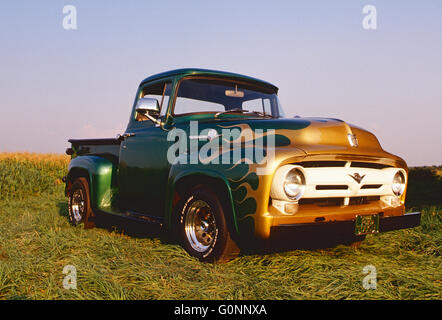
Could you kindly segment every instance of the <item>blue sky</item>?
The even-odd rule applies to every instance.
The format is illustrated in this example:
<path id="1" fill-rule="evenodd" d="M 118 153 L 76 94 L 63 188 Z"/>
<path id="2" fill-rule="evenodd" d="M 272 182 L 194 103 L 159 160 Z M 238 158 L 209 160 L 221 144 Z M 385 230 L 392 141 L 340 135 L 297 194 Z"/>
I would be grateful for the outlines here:
<path id="1" fill-rule="evenodd" d="M 150 75 L 175 68 L 194 67 L 224 70 L 245 74 L 272 82 L 280 88 L 280 99 L 287 115 L 336 117 L 370 130 L 377 135 L 384 149 L 403 157 L 411 165 L 442 164 L 442 18 L 442 1 L 356 1 L 177 1 L 1 1 L 0 6 L 0 151 L 63 152 L 69 138 L 101 137 L 114 136 L 125 129 L 137 86 L 141 80 Z M 369 3 L 377 8 L 377 30 L 362 29 L 362 8 Z M 77 8 L 78 30 L 63 30 L 63 6 L 69 4 Z"/>

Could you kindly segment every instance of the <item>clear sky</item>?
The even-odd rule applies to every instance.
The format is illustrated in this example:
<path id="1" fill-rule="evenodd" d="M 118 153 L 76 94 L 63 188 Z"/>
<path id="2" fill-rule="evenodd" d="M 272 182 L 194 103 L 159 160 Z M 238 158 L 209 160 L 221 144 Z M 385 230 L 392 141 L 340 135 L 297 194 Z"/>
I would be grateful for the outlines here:
<path id="1" fill-rule="evenodd" d="M 287 115 L 336 117 L 360 126 L 376 134 L 385 150 L 403 157 L 411 166 L 442 164 L 442 1 L 367 0 L 305 1 L 225 1 L 98 1 L 69 0 L 61 1 L 10 1 L 0 1 L 0 151 L 64 152 L 68 138 L 113 137 L 125 129 L 138 83 L 147 76 L 172 69 L 186 67 L 217 69 L 245 74 L 272 82 L 280 88 L 280 99 Z M 362 26 L 364 5 L 374 5 L 377 10 L 377 30 L 365 30 Z M 63 25 L 63 7 L 70 4 L 77 8 L 77 30 L 64 30 Z"/>

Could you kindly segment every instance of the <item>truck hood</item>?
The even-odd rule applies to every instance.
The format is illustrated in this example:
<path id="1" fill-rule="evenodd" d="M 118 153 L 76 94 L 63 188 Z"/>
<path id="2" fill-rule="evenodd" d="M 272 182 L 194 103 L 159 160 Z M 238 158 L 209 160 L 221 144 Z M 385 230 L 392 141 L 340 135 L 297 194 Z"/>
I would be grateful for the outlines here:
<path id="1" fill-rule="evenodd" d="M 247 128 L 254 130 L 261 129 L 265 132 L 274 128 L 277 139 L 276 147 L 288 147 L 301 149 L 307 155 L 315 155 L 334 154 L 365 156 L 380 158 L 387 158 L 397 160 L 403 160 L 391 154 L 384 151 L 375 135 L 366 130 L 338 119 L 322 118 L 301 118 L 261 119 L 249 119 L 246 121 L 225 121 L 217 127 L 226 128 L 230 128 L 237 127 L 243 130 Z M 352 137 L 356 138 L 356 144 L 351 145 Z M 285 143 L 277 143 L 285 140 Z"/>

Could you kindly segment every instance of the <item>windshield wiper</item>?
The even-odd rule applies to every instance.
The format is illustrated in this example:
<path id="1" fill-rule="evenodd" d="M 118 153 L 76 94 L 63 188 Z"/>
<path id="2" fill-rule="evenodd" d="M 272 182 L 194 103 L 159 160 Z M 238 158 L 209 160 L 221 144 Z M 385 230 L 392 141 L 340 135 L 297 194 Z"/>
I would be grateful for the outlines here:
<path id="1" fill-rule="evenodd" d="M 243 113 L 247 113 L 250 111 L 239 108 L 233 108 L 235 109 L 231 109 L 224 111 L 216 113 L 214 117 L 217 118 L 218 118 L 218 116 L 223 114 L 230 113 L 236 113 L 234 112 Z"/>
<path id="2" fill-rule="evenodd" d="M 269 117 L 273 118 L 274 117 L 270 114 L 264 113 L 266 112 L 255 111 L 251 111 L 251 113 L 254 113 L 259 115 L 263 117 Z"/>
<path id="3" fill-rule="evenodd" d="M 234 112 L 243 113 L 252 113 L 257 114 L 263 117 L 272 117 L 273 119 L 273 116 L 264 112 L 255 111 L 251 111 L 239 108 L 233 108 L 235 109 L 231 109 L 221 112 L 219 112 L 215 114 L 215 118 L 218 118 L 218 116 L 223 114 L 230 113 L 236 113 Z"/>

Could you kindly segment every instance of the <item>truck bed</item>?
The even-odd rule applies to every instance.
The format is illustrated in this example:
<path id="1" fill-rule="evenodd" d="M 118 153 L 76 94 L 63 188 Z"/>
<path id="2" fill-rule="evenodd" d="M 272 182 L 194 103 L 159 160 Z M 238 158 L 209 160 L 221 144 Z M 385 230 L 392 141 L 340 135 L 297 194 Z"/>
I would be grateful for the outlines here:
<path id="1" fill-rule="evenodd" d="M 68 140 L 72 146 L 71 150 L 78 156 L 90 155 L 101 156 L 118 162 L 119 157 L 121 140 L 114 138 L 107 138 L 103 139 L 72 139 Z M 68 148 L 67 152 L 68 154 Z"/>

